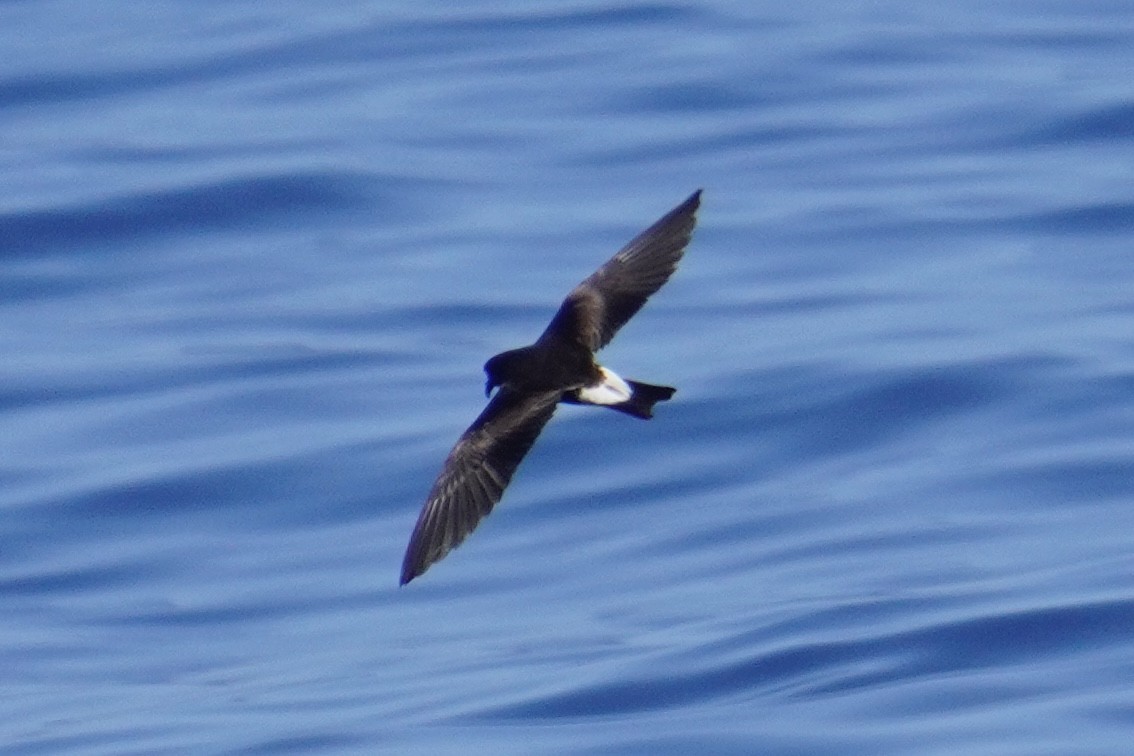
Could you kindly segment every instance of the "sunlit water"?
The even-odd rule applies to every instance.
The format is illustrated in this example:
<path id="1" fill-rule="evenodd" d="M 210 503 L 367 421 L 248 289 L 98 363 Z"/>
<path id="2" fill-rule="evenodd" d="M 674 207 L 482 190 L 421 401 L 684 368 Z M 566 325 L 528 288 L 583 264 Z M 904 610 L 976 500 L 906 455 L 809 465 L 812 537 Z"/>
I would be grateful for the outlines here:
<path id="1" fill-rule="evenodd" d="M 10 753 L 1118 754 L 1134 743 L 1134 272 L 1134 7 L 1125 2 L 895 4 L 625 3 L 157 3 L 67 1 L 0 4 L 0 598 L 0 750 Z M 681 270 L 601 357 L 622 375 L 680 387 L 649 424 L 595 408 L 562 407 L 495 512 L 463 546 L 405 589 L 396 588 L 401 551 L 448 447 L 483 406 L 483 360 L 537 336 L 565 293 L 635 233 L 699 186 L 706 187 L 699 229 Z"/>

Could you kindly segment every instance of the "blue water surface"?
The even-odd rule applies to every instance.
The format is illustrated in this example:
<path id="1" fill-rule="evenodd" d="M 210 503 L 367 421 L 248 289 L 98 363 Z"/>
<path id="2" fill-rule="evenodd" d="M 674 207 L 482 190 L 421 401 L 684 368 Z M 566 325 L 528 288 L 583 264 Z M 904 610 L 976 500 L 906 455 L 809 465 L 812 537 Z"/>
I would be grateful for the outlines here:
<path id="1" fill-rule="evenodd" d="M 1125 754 L 1134 742 L 1134 9 L 1126 0 L 787 3 L 755 2 L 154 2 L 44 0 L 0 3 L 0 721 L 5 754 L 297 753 L 562 754 Z M 406 588 L 397 588 L 401 552 L 446 451 L 483 406 L 483 360 L 536 337 L 567 291 L 634 234 L 700 186 L 705 188 L 699 227 L 681 270 L 601 356 L 619 374 L 679 387 L 650 423 L 587 407 L 560 408 L 495 512 L 462 547 Z"/>

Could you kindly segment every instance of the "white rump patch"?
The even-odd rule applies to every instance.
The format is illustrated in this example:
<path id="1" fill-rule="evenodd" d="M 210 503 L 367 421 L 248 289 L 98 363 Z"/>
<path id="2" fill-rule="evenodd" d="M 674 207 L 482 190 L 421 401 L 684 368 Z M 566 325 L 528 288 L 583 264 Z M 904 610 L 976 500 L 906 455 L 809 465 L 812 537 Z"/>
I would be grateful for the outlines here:
<path id="1" fill-rule="evenodd" d="M 602 381 L 598 384 L 580 389 L 578 393 L 579 400 L 584 403 L 603 405 L 611 405 L 620 404 L 629 400 L 633 394 L 629 385 L 620 377 L 612 371 L 600 366 Z"/>

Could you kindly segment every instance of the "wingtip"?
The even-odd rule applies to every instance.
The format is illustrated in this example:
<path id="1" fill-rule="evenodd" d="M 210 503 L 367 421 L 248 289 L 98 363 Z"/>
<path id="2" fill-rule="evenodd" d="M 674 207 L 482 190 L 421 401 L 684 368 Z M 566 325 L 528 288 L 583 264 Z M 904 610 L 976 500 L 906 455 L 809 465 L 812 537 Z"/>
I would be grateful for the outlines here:
<path id="1" fill-rule="evenodd" d="M 698 188 L 669 213 L 667 217 L 673 217 L 694 216 L 698 210 L 700 205 L 703 189 Z"/>
<path id="2" fill-rule="evenodd" d="M 399 579 L 399 587 L 405 586 L 428 569 L 428 565 L 424 566 L 415 563 L 415 560 L 411 559 L 412 548 L 408 551 L 406 557 L 403 563 Z"/>
<path id="3" fill-rule="evenodd" d="M 399 587 L 407 585 L 411 581 L 423 573 L 427 567 L 423 568 L 420 564 L 417 558 L 417 549 L 416 545 L 418 533 L 416 527 L 402 561 L 399 579 Z"/>

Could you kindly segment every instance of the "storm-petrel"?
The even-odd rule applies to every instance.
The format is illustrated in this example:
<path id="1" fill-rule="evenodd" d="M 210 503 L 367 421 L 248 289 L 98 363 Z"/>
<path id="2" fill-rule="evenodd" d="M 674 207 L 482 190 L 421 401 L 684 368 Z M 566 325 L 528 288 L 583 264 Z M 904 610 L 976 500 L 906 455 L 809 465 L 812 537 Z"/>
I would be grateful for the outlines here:
<path id="1" fill-rule="evenodd" d="M 451 450 L 419 516 L 405 553 L 400 580 L 402 586 L 421 574 L 460 543 L 495 506 L 517 468 L 560 402 L 604 406 L 645 420 L 651 417 L 654 403 L 670 399 L 677 389 L 626 380 L 596 362 L 593 354 L 609 343 L 616 333 L 672 275 L 691 237 L 702 191 L 698 190 L 633 240 L 570 292 L 545 330 L 532 345 L 499 353 L 486 362 L 486 397 L 498 386 L 496 394 Z"/>

